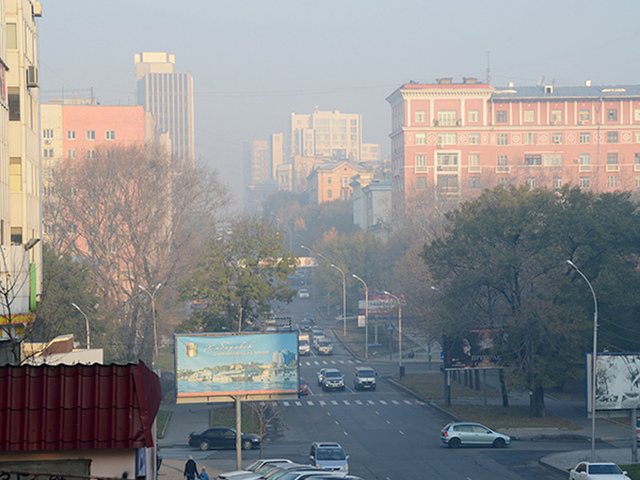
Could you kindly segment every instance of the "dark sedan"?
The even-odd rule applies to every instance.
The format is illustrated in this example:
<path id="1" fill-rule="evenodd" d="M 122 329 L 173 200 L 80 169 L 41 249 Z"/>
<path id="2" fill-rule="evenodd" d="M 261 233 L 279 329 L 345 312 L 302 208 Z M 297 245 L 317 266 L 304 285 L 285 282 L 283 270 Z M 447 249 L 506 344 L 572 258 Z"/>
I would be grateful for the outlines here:
<path id="1" fill-rule="evenodd" d="M 198 448 L 204 451 L 211 449 L 234 449 L 236 445 L 236 430 L 228 427 L 211 427 L 200 433 L 192 432 L 189 436 L 189 444 L 191 447 Z M 260 446 L 260 437 L 253 434 L 241 434 L 241 443 L 242 449 L 247 450 Z"/>

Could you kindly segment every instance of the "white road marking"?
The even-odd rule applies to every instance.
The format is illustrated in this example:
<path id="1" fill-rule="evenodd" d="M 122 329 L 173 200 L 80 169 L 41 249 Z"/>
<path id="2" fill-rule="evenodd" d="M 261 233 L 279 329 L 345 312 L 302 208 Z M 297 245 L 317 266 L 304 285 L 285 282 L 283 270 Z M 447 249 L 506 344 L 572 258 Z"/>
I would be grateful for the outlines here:
<path id="1" fill-rule="evenodd" d="M 289 406 L 289 402 L 285 401 L 283 401 L 283 405 L 286 407 L 287 407 Z"/>
<path id="2" fill-rule="evenodd" d="M 408 405 L 412 405 L 412 402 L 408 400 L 404 400 L 404 403 Z"/>
<path id="3" fill-rule="evenodd" d="M 367 400 L 367 403 L 371 405 L 375 405 L 375 402 L 371 400 Z"/>
<path id="4" fill-rule="evenodd" d="M 347 400 L 343 400 L 343 403 L 346 405 L 350 405 L 350 402 Z"/>
<path id="5" fill-rule="evenodd" d="M 397 400 L 392 400 L 392 403 L 395 405 L 400 405 L 400 402 L 396 401 Z"/>
<path id="6" fill-rule="evenodd" d="M 399 432 L 401 435 L 405 435 L 403 431 L 399 431 Z"/>
<path id="7" fill-rule="evenodd" d="M 320 406 L 325 406 L 326 404 L 326 402 L 325 402 L 321 400 L 320 402 L 319 400 Z"/>
<path id="8" fill-rule="evenodd" d="M 302 402 L 298 401 L 295 402 L 296 406 L 302 406 Z"/>
<path id="9" fill-rule="evenodd" d="M 363 404 L 362 401 L 358 400 L 357 400 L 354 402 L 358 405 L 362 405 Z"/>
<path id="10" fill-rule="evenodd" d="M 335 400 L 333 400 L 331 401 L 332 405 L 338 405 L 338 402 Z"/>
<path id="11" fill-rule="evenodd" d="M 314 405 L 313 401 L 308 400 L 307 403 L 309 406 L 313 406 Z"/>
<path id="12" fill-rule="evenodd" d="M 383 400 L 379 400 L 379 402 L 383 405 L 387 405 L 387 402 Z"/>

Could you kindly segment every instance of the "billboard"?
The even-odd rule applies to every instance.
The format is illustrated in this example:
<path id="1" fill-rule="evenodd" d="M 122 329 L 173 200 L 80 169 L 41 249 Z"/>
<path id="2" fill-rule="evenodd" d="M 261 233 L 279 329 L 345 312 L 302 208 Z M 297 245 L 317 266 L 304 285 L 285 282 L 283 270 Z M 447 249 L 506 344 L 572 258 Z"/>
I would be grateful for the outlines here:
<path id="1" fill-rule="evenodd" d="M 467 331 L 464 335 L 459 338 L 453 338 L 443 337 L 443 344 L 444 366 L 447 369 L 465 369 L 469 368 L 478 369 L 491 369 L 504 367 L 500 363 L 500 358 L 496 351 L 496 347 L 500 346 L 504 341 L 505 337 L 505 330 L 501 328 L 488 328 L 484 329 L 474 329 Z"/>
<path id="2" fill-rule="evenodd" d="M 389 319 L 392 315 L 394 307 L 397 307 L 397 300 L 389 295 L 383 294 L 373 294 L 368 296 L 368 319 Z M 366 303 L 364 295 L 360 295 L 358 301 L 358 314 L 364 317 L 366 310 Z"/>
<path id="3" fill-rule="evenodd" d="M 595 401 L 596 411 L 601 410 L 625 410 L 636 409 L 640 403 L 640 354 L 632 353 L 615 354 L 611 353 L 598 353 L 596 357 L 596 388 Z M 587 411 L 591 412 L 592 371 L 591 373 L 592 354 L 587 354 L 586 359 L 587 377 Z"/>
<path id="4" fill-rule="evenodd" d="M 296 333 L 240 333 L 236 334 L 175 334 L 176 403 L 221 402 L 233 401 L 237 397 L 250 397 L 245 400 L 298 399 L 299 379 L 298 348 L 298 338 Z"/>

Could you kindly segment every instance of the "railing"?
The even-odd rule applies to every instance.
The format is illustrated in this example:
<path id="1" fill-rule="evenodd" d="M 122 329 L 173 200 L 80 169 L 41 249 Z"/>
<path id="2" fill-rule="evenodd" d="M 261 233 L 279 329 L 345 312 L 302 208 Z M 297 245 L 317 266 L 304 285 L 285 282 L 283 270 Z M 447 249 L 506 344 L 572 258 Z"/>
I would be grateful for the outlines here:
<path id="1" fill-rule="evenodd" d="M 583 164 L 579 165 L 579 172 L 591 172 L 592 170 L 592 169 L 591 165 L 581 165 Z"/>
<path id="2" fill-rule="evenodd" d="M 620 168 L 618 164 L 607 164 L 605 168 L 605 171 L 608 172 L 619 172 Z"/>
<path id="3" fill-rule="evenodd" d="M 509 173 L 510 171 L 510 166 L 496 166 L 496 173 Z"/>
<path id="4" fill-rule="evenodd" d="M 471 173 L 481 173 L 482 167 L 480 166 L 469 166 L 468 168 L 468 172 Z"/>

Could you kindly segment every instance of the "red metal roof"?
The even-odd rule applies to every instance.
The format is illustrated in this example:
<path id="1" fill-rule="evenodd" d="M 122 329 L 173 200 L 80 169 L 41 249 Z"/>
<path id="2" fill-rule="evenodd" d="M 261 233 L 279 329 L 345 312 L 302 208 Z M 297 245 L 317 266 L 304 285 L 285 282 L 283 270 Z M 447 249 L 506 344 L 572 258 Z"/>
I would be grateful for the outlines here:
<path id="1" fill-rule="evenodd" d="M 137 364 L 121 365 L 111 365 L 5 366 L 0 368 L 0 451 L 38 451 L 49 450 L 134 448 L 149 447 L 154 443 L 151 427 L 159 409 L 161 398 L 160 379 L 141 361 Z"/>

